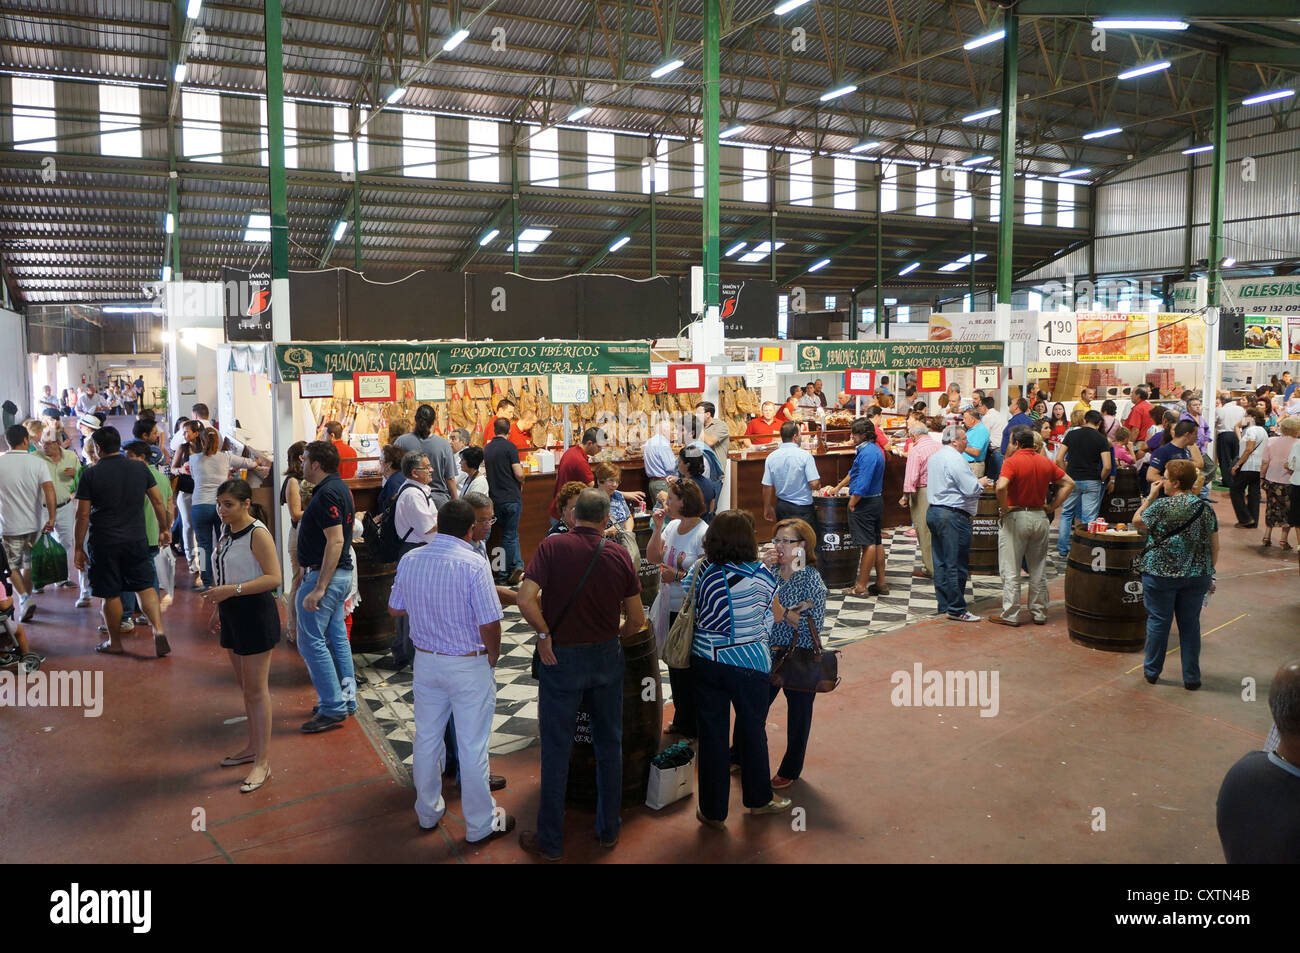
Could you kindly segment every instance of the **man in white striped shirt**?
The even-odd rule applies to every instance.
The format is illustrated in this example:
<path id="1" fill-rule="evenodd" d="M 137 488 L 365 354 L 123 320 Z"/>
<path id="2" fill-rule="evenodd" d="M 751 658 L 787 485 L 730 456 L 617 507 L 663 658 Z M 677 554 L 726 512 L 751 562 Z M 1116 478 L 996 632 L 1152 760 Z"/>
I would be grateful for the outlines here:
<path id="1" fill-rule="evenodd" d="M 414 708 L 416 732 L 412 773 L 417 792 L 416 813 L 421 829 L 434 830 L 446 810 L 442 792 L 442 769 L 445 756 L 444 733 L 449 718 L 454 714 L 461 779 L 461 796 L 468 843 L 482 843 L 510 832 L 515 826 L 514 816 L 498 812 L 489 788 L 488 747 L 495 704 L 495 667 L 500 650 L 502 612 L 489 567 L 473 544 L 475 510 L 463 500 L 446 502 L 438 514 L 438 531 L 429 544 L 402 556 L 388 601 L 391 614 L 408 616 L 416 656 L 414 664 Z"/>

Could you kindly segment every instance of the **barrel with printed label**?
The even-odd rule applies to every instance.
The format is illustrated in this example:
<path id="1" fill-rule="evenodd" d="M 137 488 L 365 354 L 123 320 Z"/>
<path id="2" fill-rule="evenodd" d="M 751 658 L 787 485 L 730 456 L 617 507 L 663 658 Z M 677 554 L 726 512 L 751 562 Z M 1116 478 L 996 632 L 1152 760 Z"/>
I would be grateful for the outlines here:
<path id="1" fill-rule="evenodd" d="M 998 552 L 998 541 L 1000 522 L 996 492 L 990 488 L 981 494 L 976 514 L 972 521 L 969 569 L 971 575 L 999 575 Z"/>
<path id="2" fill-rule="evenodd" d="M 1065 581 L 1067 630 L 1071 640 L 1096 649 L 1119 652 L 1138 652 L 1144 650 L 1147 614 L 1145 609 L 1140 575 L 1133 567 L 1133 562 L 1145 547 L 1146 537 L 1144 533 L 1091 533 L 1079 523 L 1072 534 Z"/>
<path id="3" fill-rule="evenodd" d="M 848 497 L 814 495 L 814 504 L 817 520 L 815 529 L 818 534 L 816 567 L 828 589 L 840 589 L 852 586 L 856 583 L 862 547 L 853 544 L 848 520 L 849 516 Z"/>
<path id="4" fill-rule="evenodd" d="M 1145 495 L 1140 485 L 1136 469 L 1132 467 L 1122 466 L 1115 471 L 1113 486 L 1109 486 L 1103 495 L 1099 512 L 1099 516 L 1113 526 L 1121 524 L 1130 524 Z"/>
<path id="5" fill-rule="evenodd" d="M 658 593 L 660 580 L 659 564 L 650 562 L 646 557 L 650 540 L 653 534 L 653 525 L 651 515 L 647 513 L 634 514 L 634 533 L 640 552 L 639 576 L 641 588 L 641 601 L 646 608 L 650 607 Z"/>

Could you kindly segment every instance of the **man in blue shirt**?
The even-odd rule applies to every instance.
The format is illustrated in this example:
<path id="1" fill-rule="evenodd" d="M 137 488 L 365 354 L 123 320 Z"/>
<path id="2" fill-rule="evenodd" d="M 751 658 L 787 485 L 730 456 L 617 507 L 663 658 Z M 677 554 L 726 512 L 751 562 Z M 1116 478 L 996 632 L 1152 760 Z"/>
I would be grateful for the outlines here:
<path id="1" fill-rule="evenodd" d="M 985 476 L 985 468 L 990 439 L 990 435 L 981 418 L 982 404 L 977 404 L 964 410 L 963 417 L 966 429 L 966 439 L 967 445 L 964 454 L 970 464 L 972 472 L 977 478 Z"/>
<path id="2" fill-rule="evenodd" d="M 667 489 L 667 478 L 677 473 L 676 457 L 672 450 L 671 441 L 674 426 L 671 420 L 663 420 L 657 425 L 656 434 L 646 441 L 642 449 L 644 469 L 649 481 L 648 486 L 651 502 L 657 500 L 659 492 Z"/>
<path id="3" fill-rule="evenodd" d="M 1013 402 L 1016 412 L 1008 421 L 1003 431 L 1000 449 L 1005 458 L 1011 437 L 1012 428 L 1020 425 L 1032 427 L 1033 422 L 1028 412 L 1030 407 L 1029 402 L 1026 398 L 1022 397 Z"/>
<path id="4" fill-rule="evenodd" d="M 950 425 L 942 433 L 943 447 L 932 454 L 928 461 L 928 507 L 926 520 L 931 534 L 935 589 L 939 613 L 945 613 L 954 621 L 977 622 L 981 619 L 966 609 L 965 590 L 969 575 L 969 556 L 972 534 L 972 525 L 981 494 L 993 481 L 974 476 L 965 453 L 967 446 L 966 432 L 960 426 Z"/>
<path id="5" fill-rule="evenodd" d="M 812 493 L 820 488 L 820 475 L 812 454 L 795 442 L 799 434 L 799 427 L 796 423 L 787 421 L 780 428 L 782 444 L 766 458 L 762 480 L 764 505 L 764 518 L 772 522 L 792 518 L 802 519 L 816 530 L 817 526 Z"/>
<path id="6" fill-rule="evenodd" d="M 883 483 L 885 460 L 883 451 L 877 443 L 874 425 L 865 418 L 856 418 L 851 425 L 851 439 L 856 448 L 855 459 L 849 474 L 835 488 L 835 493 L 847 485 L 850 491 L 849 506 L 849 520 L 852 544 L 863 548 L 857 583 L 850 593 L 860 596 L 888 594 L 889 588 L 885 579 L 885 551 L 882 544 L 881 527 L 883 515 Z M 867 581 L 874 565 L 876 573 L 876 582 L 868 586 Z"/>
<path id="7" fill-rule="evenodd" d="M 1293 391 L 1295 391 L 1300 384 L 1293 382 L 1291 372 L 1285 370 L 1281 376 L 1281 382 L 1283 389 L 1282 394 L 1284 401 L 1289 400 Z"/>

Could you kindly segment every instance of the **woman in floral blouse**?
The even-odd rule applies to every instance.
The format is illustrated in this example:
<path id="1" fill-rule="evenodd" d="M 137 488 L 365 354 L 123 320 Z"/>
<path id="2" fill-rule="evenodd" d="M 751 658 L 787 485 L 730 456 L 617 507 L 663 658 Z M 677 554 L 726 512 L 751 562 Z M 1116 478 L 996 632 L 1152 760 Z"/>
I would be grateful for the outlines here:
<path id="1" fill-rule="evenodd" d="M 1212 590 L 1219 545 L 1217 519 L 1213 509 L 1194 493 L 1198 470 L 1190 460 L 1172 460 L 1165 466 L 1164 480 L 1155 482 L 1132 522 L 1145 525 L 1149 534 L 1147 546 L 1133 565 L 1142 574 L 1143 600 L 1148 614 L 1144 671 L 1148 683 L 1156 684 L 1164 664 L 1172 621 L 1177 618 L 1184 687 L 1193 691 L 1201 686 L 1199 659 L 1201 635 L 1200 616 L 1206 594 Z"/>

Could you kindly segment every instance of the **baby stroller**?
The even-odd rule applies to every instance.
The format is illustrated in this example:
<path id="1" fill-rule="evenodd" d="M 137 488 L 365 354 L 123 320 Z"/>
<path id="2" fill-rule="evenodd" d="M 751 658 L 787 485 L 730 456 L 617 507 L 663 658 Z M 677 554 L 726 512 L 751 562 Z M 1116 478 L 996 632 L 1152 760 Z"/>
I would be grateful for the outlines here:
<path id="1" fill-rule="evenodd" d="M 3 595 L 0 599 L 0 669 L 10 669 L 22 674 L 37 671 L 44 660 L 39 654 L 30 651 L 21 624 L 16 617 L 16 609 L 9 577 L 9 567 L 2 551 L 0 551 L 0 579 L 3 583 Z"/>

